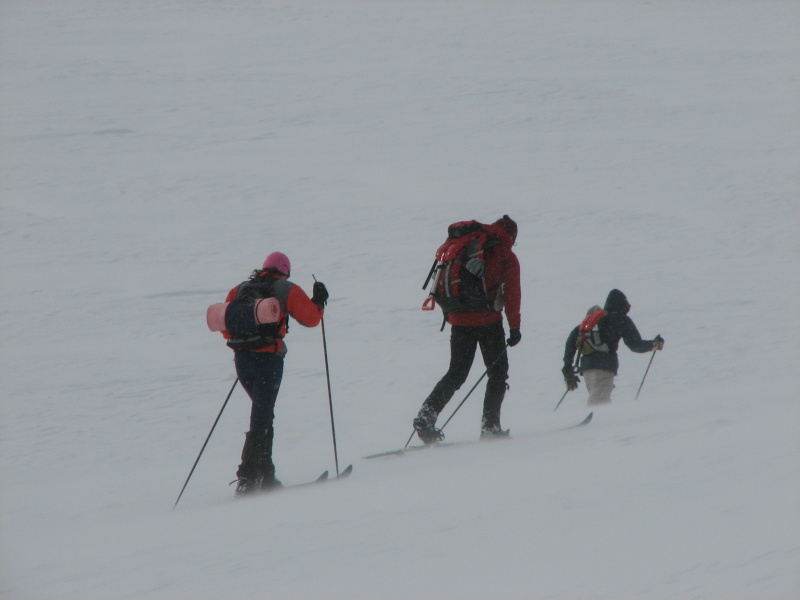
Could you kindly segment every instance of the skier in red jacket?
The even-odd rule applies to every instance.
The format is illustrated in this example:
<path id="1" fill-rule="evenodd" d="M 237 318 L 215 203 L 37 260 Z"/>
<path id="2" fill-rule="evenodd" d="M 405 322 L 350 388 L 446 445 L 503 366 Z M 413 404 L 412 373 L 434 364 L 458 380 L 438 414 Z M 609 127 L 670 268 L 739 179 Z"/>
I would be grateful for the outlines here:
<path id="1" fill-rule="evenodd" d="M 283 375 L 283 362 L 287 351 L 284 339 L 288 329 L 288 317 L 292 317 L 304 326 L 313 327 L 320 323 L 329 294 L 323 283 L 315 282 L 311 300 L 300 287 L 289 281 L 290 263 L 287 255 L 275 251 L 266 258 L 261 269 L 254 270 L 249 279 L 230 290 L 225 301 L 230 302 L 236 299 L 274 297 L 280 304 L 280 315 L 277 322 L 260 326 L 257 334 L 246 339 L 235 339 L 226 331 L 221 332 L 234 352 L 234 363 L 239 380 L 251 399 L 250 428 L 246 435 L 237 476 L 236 495 L 244 495 L 259 490 L 282 485 L 275 477 L 275 468 L 272 458 L 274 408 Z"/>
<path id="2" fill-rule="evenodd" d="M 512 249 L 517 235 L 517 224 L 505 214 L 500 220 L 484 227 L 496 243 L 487 244 L 483 261 L 471 260 L 464 266 L 477 277 L 483 276 L 488 299 L 493 306 L 493 310 L 476 310 L 448 312 L 445 319 L 451 326 L 450 350 L 451 354 L 449 369 L 424 402 L 413 424 L 419 438 L 427 445 L 444 439 L 442 432 L 435 427 L 438 415 L 466 380 L 479 346 L 487 371 L 488 379 L 485 392 L 481 430 L 481 439 L 508 436 L 508 430 L 502 430 L 500 423 L 501 406 L 506 392 L 509 366 L 506 345 L 515 346 L 521 339 L 520 326 L 521 322 L 520 309 L 521 300 L 520 269 L 518 260 Z M 507 341 L 503 325 L 502 309 L 506 314 L 510 331 Z"/>

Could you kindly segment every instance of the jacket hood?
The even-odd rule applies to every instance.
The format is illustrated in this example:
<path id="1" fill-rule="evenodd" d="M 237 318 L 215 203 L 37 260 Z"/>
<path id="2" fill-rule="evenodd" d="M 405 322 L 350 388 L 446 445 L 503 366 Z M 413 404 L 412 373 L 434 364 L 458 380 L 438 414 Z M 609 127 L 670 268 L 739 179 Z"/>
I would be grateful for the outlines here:
<path id="1" fill-rule="evenodd" d="M 504 215 L 501 219 L 489 225 L 484 226 L 487 232 L 488 232 L 495 237 L 504 245 L 509 248 L 510 248 L 514 245 L 517 234 L 517 224 L 508 215 Z"/>
<path id="2" fill-rule="evenodd" d="M 623 312 L 630 307 L 630 305 L 624 293 L 617 289 L 612 289 L 607 297 L 604 308 L 608 312 Z"/>
<path id="3" fill-rule="evenodd" d="M 512 240 L 512 242 L 516 240 L 518 229 L 517 223 L 507 215 L 504 215 L 501 219 L 497 220 L 493 225 L 500 227 L 504 231 L 508 234 Z"/>

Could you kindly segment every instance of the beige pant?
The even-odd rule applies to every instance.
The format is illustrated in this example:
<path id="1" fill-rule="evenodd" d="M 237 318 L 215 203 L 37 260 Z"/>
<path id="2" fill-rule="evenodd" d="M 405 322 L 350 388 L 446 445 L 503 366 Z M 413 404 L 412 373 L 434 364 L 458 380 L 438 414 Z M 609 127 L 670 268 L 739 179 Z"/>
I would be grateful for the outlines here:
<path id="1" fill-rule="evenodd" d="M 583 372 L 583 376 L 586 387 L 589 393 L 588 402 L 589 406 L 611 403 L 611 394 L 614 388 L 614 380 L 615 376 L 613 372 L 599 369 L 591 369 Z"/>

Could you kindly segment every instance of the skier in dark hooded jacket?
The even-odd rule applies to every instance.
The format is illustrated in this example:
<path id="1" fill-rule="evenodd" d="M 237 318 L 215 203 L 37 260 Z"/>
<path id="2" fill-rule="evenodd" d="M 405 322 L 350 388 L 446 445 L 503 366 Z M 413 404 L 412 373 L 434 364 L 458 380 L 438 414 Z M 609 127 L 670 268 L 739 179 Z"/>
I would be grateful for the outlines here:
<path id="1" fill-rule="evenodd" d="M 645 353 L 663 349 L 664 340 L 660 335 L 651 340 L 643 340 L 631 318 L 627 316 L 631 306 L 624 293 L 614 288 L 608 295 L 604 308 L 607 313 L 598 323 L 600 338 L 608 350 L 597 350 L 580 356 L 577 372 L 583 376 L 589 393 L 588 404 L 593 405 L 607 404 L 611 402 L 611 394 L 614 388 L 614 380 L 619 368 L 619 361 L 617 353 L 620 339 L 634 352 Z M 565 346 L 563 374 L 568 390 L 577 389 L 580 380 L 577 376 L 573 367 L 579 333 L 579 325 L 570 332 Z"/>

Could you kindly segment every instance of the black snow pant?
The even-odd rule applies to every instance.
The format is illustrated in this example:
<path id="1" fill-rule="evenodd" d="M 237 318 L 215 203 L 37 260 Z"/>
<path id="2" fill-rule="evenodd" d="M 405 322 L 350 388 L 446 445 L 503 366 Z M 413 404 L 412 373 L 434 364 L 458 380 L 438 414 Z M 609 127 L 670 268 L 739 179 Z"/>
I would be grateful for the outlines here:
<path id="1" fill-rule="evenodd" d="M 506 338 L 502 322 L 498 322 L 483 326 L 452 326 L 450 343 L 451 351 L 450 365 L 448 371 L 435 387 L 423 404 L 423 409 L 428 408 L 439 414 L 468 377 L 476 352 L 476 348 L 480 347 L 484 363 L 489 371 L 484 400 L 482 428 L 489 428 L 500 425 L 500 412 L 507 386 L 509 364 L 506 349 Z"/>
<path id="2" fill-rule="evenodd" d="M 243 387 L 251 399 L 250 429 L 247 433 L 242 452 L 242 460 L 237 473 L 240 483 L 245 482 L 247 486 L 258 488 L 276 484 L 274 464 L 272 458 L 274 409 L 282 379 L 284 362 L 283 357 L 271 352 L 240 351 L 235 352 L 234 360 L 237 374 Z"/>
<path id="3" fill-rule="evenodd" d="M 234 360 L 237 374 L 242 385 L 252 401 L 250 420 L 250 431 L 268 433 L 272 428 L 274 417 L 274 409 L 282 379 L 284 362 L 282 357 L 272 352 L 257 352 L 240 350 L 235 352 Z"/>

